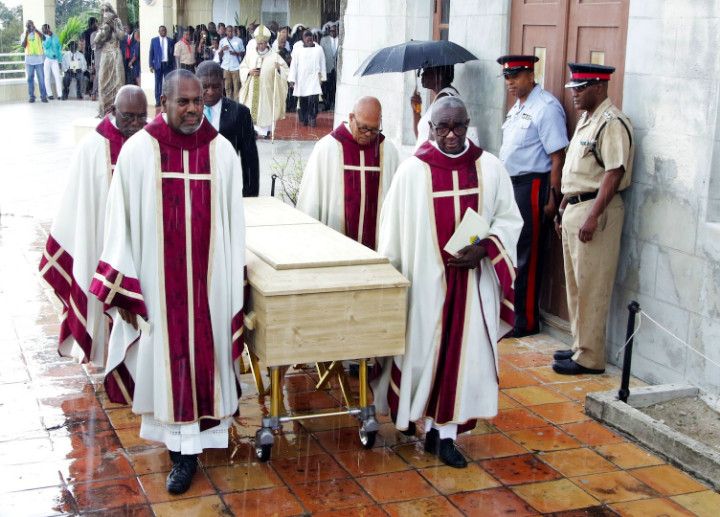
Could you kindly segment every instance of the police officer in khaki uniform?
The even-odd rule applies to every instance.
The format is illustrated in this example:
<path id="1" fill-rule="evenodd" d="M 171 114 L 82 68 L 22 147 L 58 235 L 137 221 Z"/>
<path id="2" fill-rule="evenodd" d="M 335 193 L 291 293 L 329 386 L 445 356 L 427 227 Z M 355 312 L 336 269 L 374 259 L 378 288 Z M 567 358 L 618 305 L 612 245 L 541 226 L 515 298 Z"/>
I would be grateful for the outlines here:
<path id="1" fill-rule="evenodd" d="M 567 151 L 562 176 L 562 191 L 564 195 L 555 224 L 563 243 L 567 295 L 573 342 L 572 350 L 555 351 L 553 369 L 559 374 L 599 374 L 605 371 L 605 353 L 606 323 L 617 266 L 624 213 L 624 205 L 619 193 L 630 185 L 634 150 L 632 126 L 628 118 L 612 104 L 608 96 L 608 82 L 615 68 L 601 65 L 568 63 L 572 73 L 571 80 L 565 87 L 571 89 L 574 107 L 585 112 L 580 119 Z"/>

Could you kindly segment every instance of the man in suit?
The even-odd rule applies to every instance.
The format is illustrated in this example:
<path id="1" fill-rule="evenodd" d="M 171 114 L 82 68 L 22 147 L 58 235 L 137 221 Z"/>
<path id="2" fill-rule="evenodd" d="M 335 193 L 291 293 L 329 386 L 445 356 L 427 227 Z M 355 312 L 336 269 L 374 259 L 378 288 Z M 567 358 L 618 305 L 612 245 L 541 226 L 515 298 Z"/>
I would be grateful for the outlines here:
<path id="1" fill-rule="evenodd" d="M 325 110 L 329 110 L 333 109 L 334 105 L 336 85 L 336 70 L 337 56 L 339 49 L 338 27 L 334 24 L 330 24 L 327 30 L 327 34 L 321 39 L 320 44 L 325 54 L 325 59 L 327 75 L 327 80 L 322 84 L 324 104 Z"/>
<path id="2" fill-rule="evenodd" d="M 133 33 L 133 26 L 129 23 L 124 24 L 124 36 L 120 43 L 120 47 L 125 73 L 125 79 L 124 84 L 135 84 L 132 69 L 128 66 L 131 58 L 132 48 L 134 42 Z"/>
<path id="3" fill-rule="evenodd" d="M 155 89 L 156 107 L 160 107 L 160 98 L 162 94 L 162 86 L 164 78 L 174 69 L 174 41 L 167 37 L 167 30 L 165 26 L 159 26 L 159 37 L 152 38 L 149 56 L 149 65 L 150 70 L 155 76 Z"/>
<path id="4" fill-rule="evenodd" d="M 205 116 L 214 128 L 223 136 L 229 140 L 240 156 L 243 175 L 243 197 L 257 197 L 259 193 L 259 161 L 255 133 L 250 111 L 247 107 L 223 96 L 223 70 L 218 63 L 211 61 L 203 61 L 197 68 L 196 75 L 200 80 L 203 88 L 204 112 Z"/>

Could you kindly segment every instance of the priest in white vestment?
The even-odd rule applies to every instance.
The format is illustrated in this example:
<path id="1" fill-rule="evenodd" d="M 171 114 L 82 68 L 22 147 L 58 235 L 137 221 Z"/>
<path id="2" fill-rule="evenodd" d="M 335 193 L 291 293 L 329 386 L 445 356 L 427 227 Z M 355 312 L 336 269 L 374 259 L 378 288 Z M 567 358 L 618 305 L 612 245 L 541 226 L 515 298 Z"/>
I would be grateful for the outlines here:
<path id="1" fill-rule="evenodd" d="M 239 358 L 243 345 L 243 294 L 245 255 L 242 174 L 239 158 L 232 145 L 203 118 L 203 92 L 199 80 L 187 70 L 176 70 L 165 78 L 161 100 L 163 112 L 126 143 L 120 155 L 108 197 L 105 246 L 90 291 L 109 306 L 114 324 L 110 339 L 105 381 L 106 392 L 112 401 L 132 404 L 133 412 L 142 416 L 140 438 L 165 443 L 174 465 L 167 479 L 167 490 L 175 495 L 188 490 L 197 465 L 197 455 L 207 448 L 228 447 L 228 429 L 238 409 L 239 383 Z"/>
<path id="2" fill-rule="evenodd" d="M 372 249 L 377 251 L 377 230 L 382 202 L 390 186 L 398 165 L 398 152 L 394 145 L 382 135 L 382 110 L 379 100 L 373 97 L 362 97 L 356 101 L 348 123 L 344 122 L 315 145 L 305 168 L 298 196 L 297 208 L 323 223 Z"/>
<path id="3" fill-rule="evenodd" d="M 88 292 L 102 251 L 106 202 L 109 187 L 120 150 L 129 137 L 136 133 L 145 125 L 147 116 L 147 99 L 141 87 L 128 85 L 120 88 L 109 113 L 94 130 L 81 140 L 71 161 L 68 180 L 40 264 L 40 274 L 48 282 L 62 302 L 63 309 L 58 349 L 61 356 L 72 357 L 83 363 L 90 362 L 99 368 L 105 365 L 106 329 L 107 324 L 102 303 Z"/>
<path id="4" fill-rule="evenodd" d="M 303 46 L 294 46 L 292 54 L 292 59 L 289 72 L 288 81 L 293 88 L 293 95 L 299 98 L 300 109 L 298 114 L 298 118 L 302 125 L 315 127 L 319 106 L 319 96 L 322 92 L 321 83 L 327 80 L 327 75 L 324 51 L 320 45 L 313 42 L 312 32 L 308 30 L 303 33 Z"/>
<path id="5" fill-rule="evenodd" d="M 269 48 L 268 42 L 271 35 L 270 31 L 263 25 L 259 25 L 255 31 L 254 38 L 256 45 L 249 49 L 240 65 L 240 77 L 242 84 L 239 96 L 239 102 L 250 109 L 255 129 L 260 136 L 267 136 L 273 131 L 276 121 L 285 118 L 286 99 L 288 88 L 288 67 L 284 59 L 276 52 Z"/>
<path id="6" fill-rule="evenodd" d="M 405 355 L 383 359 L 381 375 L 373 380 L 376 407 L 380 413 L 392 412 L 398 430 L 414 428 L 414 420 L 426 418 L 426 451 L 437 454 L 444 463 L 459 469 L 468 463 L 453 444 L 457 434 L 475 428 L 477 418 L 491 418 L 498 413 L 497 342 L 512 328 L 514 315 L 512 303 L 516 245 L 522 226 L 522 219 L 516 205 L 509 176 L 499 160 L 465 138 L 469 122 L 464 104 L 459 98 L 447 97 L 437 102 L 433 110 L 431 140 L 421 146 L 415 155 L 401 163 L 383 206 L 380 223 L 378 252 L 387 257 L 412 283 L 409 291 Z M 488 236 L 477 235 L 453 257 L 443 249 L 469 208 L 480 214 L 489 226 Z"/>

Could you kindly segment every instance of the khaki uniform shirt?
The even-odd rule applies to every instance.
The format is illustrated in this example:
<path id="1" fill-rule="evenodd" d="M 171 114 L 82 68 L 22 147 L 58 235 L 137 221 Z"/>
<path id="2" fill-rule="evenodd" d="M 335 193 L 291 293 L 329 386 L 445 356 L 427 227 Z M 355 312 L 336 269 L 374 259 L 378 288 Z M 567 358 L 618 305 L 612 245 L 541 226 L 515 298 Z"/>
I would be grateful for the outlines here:
<path id="1" fill-rule="evenodd" d="M 587 119 L 587 112 L 582 115 L 568 148 L 562 174 L 562 192 L 566 195 L 574 195 L 598 191 L 606 171 L 624 167 L 625 171 L 619 183 L 618 192 L 630 186 L 634 148 L 630 141 L 634 141 L 632 126 L 628 118 L 612 104 L 608 97 L 597 108 L 591 117 Z M 604 167 L 599 165 L 592 151 L 593 146 Z M 630 135 L 619 119 L 621 118 L 626 123 Z M 606 123 L 596 142 L 598 132 L 604 123 Z"/>
<path id="2" fill-rule="evenodd" d="M 187 44 L 181 40 L 176 42 L 174 49 L 174 56 L 179 59 L 179 63 L 187 65 L 195 65 L 195 57 L 194 52 L 190 49 L 195 47 L 193 47 L 192 42 L 189 49 Z"/>

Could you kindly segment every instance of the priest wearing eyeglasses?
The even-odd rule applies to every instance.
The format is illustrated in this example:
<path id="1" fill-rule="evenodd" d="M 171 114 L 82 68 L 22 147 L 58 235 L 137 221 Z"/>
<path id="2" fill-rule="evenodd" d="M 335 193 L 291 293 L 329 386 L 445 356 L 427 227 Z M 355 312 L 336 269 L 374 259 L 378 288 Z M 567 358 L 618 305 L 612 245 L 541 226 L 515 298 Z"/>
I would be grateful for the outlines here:
<path id="1" fill-rule="evenodd" d="M 382 134 L 382 108 L 377 98 L 367 96 L 357 100 L 347 122 L 343 122 L 332 132 L 321 139 L 313 149 L 304 172 L 297 203 L 297 208 L 330 227 L 374 250 L 377 250 L 377 228 L 381 207 L 398 165 L 398 151 Z"/>
<path id="2" fill-rule="evenodd" d="M 63 316 L 60 329 L 58 351 L 61 356 L 71 356 L 83 363 L 91 362 L 98 367 L 105 366 L 106 322 L 103 304 L 88 292 L 101 254 L 105 230 L 105 209 L 110 184 L 120 151 L 128 139 L 145 127 L 147 116 L 147 101 L 145 93 L 139 86 L 127 85 L 120 88 L 109 112 L 93 131 L 85 136 L 79 144 L 69 168 L 67 183 L 60 202 L 60 209 L 54 221 L 40 264 L 40 274 L 53 289 L 62 303 Z"/>
<path id="3" fill-rule="evenodd" d="M 392 264 L 412 282 L 409 291 L 405 354 L 382 359 L 382 376 L 373 380 L 374 402 L 379 413 L 393 415 L 397 428 L 408 434 L 416 428 L 415 421 L 423 419 L 426 433 L 425 449 L 451 467 L 464 468 L 468 462 L 454 444 L 458 433 L 473 430 L 478 418 L 493 418 L 498 412 L 498 386 L 497 343 L 513 326 L 513 281 L 515 276 L 516 246 L 523 222 L 514 197 L 512 183 L 500 160 L 466 139 L 469 120 L 464 102 L 456 97 L 445 97 L 436 102 L 429 123 L 430 139 L 400 165 L 383 205 L 379 228 L 379 253 L 389 258 Z M 488 235 L 468 235 L 468 243 L 453 255 L 444 249 L 469 208 L 486 220 Z"/>

